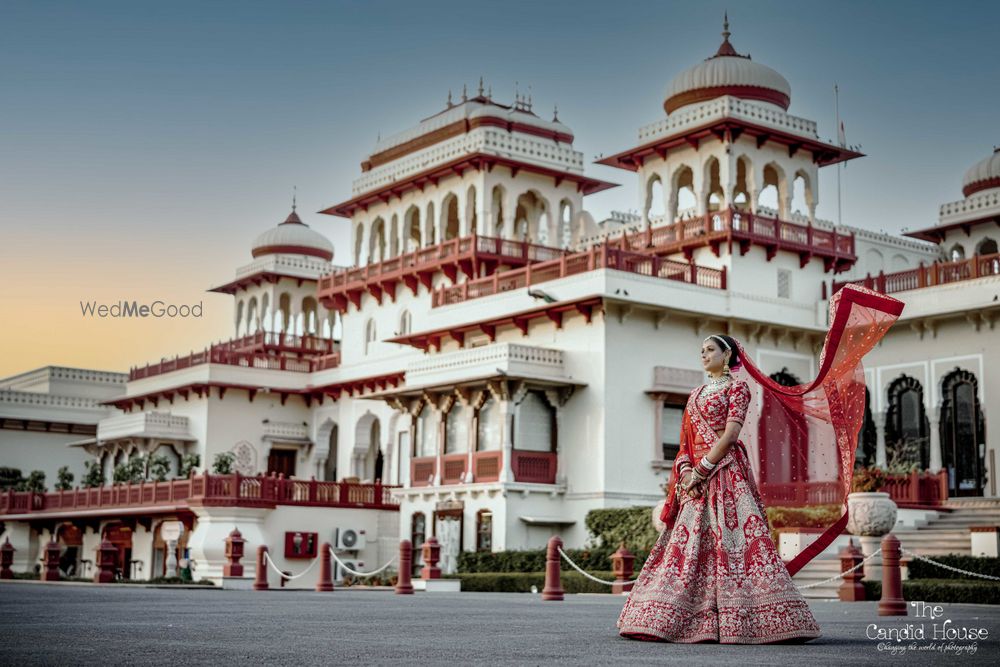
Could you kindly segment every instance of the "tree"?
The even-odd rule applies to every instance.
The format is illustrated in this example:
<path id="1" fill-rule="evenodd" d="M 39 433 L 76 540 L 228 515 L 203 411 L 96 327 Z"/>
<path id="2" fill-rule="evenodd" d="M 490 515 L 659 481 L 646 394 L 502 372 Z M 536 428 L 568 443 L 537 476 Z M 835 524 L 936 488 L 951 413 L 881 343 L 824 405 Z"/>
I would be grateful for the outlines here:
<path id="1" fill-rule="evenodd" d="M 145 458 L 137 456 L 116 466 L 113 473 L 113 481 L 115 484 L 136 483 L 142 482 L 145 477 Z"/>
<path id="2" fill-rule="evenodd" d="M 98 461 L 89 460 L 84 463 L 86 471 L 81 482 L 84 487 L 89 488 L 94 488 L 101 487 L 104 482 L 102 469 Z"/>
<path id="3" fill-rule="evenodd" d="M 190 453 L 184 455 L 181 460 L 179 475 L 181 477 L 189 477 L 191 472 L 200 465 L 200 456 L 196 453 Z"/>
<path id="4" fill-rule="evenodd" d="M 213 464 L 213 474 L 231 474 L 235 456 L 232 452 L 225 452 L 216 455 Z"/>
<path id="5" fill-rule="evenodd" d="M 0 490 L 6 490 L 18 486 L 22 479 L 22 473 L 20 469 L 8 467 L 0 467 Z"/>
<path id="6" fill-rule="evenodd" d="M 37 493 L 43 493 L 46 491 L 45 480 L 45 473 L 38 470 L 33 470 L 27 478 L 21 480 L 15 488 L 16 491 L 27 491 Z"/>
<path id="7" fill-rule="evenodd" d="M 170 470 L 170 460 L 164 455 L 158 454 L 149 458 L 149 476 L 156 481 L 161 482 L 166 481 Z"/>
<path id="8" fill-rule="evenodd" d="M 70 471 L 68 466 L 61 466 L 57 472 L 57 482 L 54 489 L 61 491 L 67 491 L 73 489 L 74 474 Z"/>

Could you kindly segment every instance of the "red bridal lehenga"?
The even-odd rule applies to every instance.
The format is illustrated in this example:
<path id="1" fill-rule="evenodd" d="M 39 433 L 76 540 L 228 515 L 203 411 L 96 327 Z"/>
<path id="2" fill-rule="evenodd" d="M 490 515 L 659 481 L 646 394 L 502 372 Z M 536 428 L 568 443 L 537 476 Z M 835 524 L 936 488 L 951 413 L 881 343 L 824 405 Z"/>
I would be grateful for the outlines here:
<path id="1" fill-rule="evenodd" d="M 781 386 L 761 372 L 739 347 L 740 365 L 732 369 L 732 380 L 723 386 L 704 385 L 691 392 L 682 419 L 680 452 L 675 460 L 668 496 L 661 518 L 666 525 L 648 556 L 618 619 L 620 634 L 627 638 L 685 643 L 708 641 L 753 644 L 808 640 L 821 634 L 809 607 L 791 577 L 842 532 L 847 522 L 847 506 L 858 434 L 864 419 L 865 382 L 861 359 L 880 340 L 902 311 L 901 301 L 849 284 L 831 298 L 829 331 L 822 350 L 817 378 L 810 383 L 793 387 Z M 824 504 L 842 509 L 842 514 L 816 540 L 787 564 L 783 562 L 771 537 L 762 490 L 772 506 L 793 507 Z M 739 439 L 719 461 L 702 487 L 702 495 L 693 499 L 676 489 L 678 466 L 684 461 L 694 465 L 711 449 L 728 420 L 743 423 Z"/>

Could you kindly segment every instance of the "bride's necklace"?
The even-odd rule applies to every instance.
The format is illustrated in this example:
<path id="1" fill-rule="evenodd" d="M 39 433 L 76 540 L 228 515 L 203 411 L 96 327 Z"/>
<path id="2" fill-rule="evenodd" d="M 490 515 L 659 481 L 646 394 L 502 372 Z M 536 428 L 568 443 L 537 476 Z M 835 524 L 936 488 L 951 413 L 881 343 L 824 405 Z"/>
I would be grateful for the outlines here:
<path id="1" fill-rule="evenodd" d="M 725 374 L 717 378 L 711 378 L 705 383 L 705 387 L 702 393 L 703 396 L 707 395 L 711 395 L 724 389 L 730 382 L 732 376 Z"/>

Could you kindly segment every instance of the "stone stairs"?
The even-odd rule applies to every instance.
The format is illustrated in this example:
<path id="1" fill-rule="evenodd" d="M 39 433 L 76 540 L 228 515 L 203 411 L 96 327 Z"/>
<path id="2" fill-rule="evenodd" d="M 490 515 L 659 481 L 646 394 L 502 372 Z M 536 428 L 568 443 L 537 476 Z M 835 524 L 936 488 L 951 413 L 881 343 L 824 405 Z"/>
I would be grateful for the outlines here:
<path id="1" fill-rule="evenodd" d="M 900 541 L 902 547 L 918 554 L 930 557 L 949 554 L 971 555 L 971 542 L 969 526 L 978 525 L 1000 525 L 1000 498 L 959 498 L 949 500 L 937 518 L 932 519 L 919 528 L 897 529 L 892 532 Z M 820 555 L 800 570 L 792 580 L 799 586 L 826 579 L 840 572 L 840 560 L 833 555 Z M 804 597 L 825 599 L 836 598 L 841 581 L 836 580 L 827 584 L 802 591 Z M 860 546 L 856 537 L 855 544 Z"/>

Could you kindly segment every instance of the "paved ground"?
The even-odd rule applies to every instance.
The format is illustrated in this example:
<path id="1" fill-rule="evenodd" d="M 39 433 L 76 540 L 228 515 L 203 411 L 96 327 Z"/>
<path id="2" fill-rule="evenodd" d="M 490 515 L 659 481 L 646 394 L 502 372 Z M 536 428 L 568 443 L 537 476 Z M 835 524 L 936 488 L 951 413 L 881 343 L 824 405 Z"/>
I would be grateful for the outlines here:
<path id="1" fill-rule="evenodd" d="M 251 592 L 212 590 L 178 590 L 7 583 L 0 585 L 0 663 L 7 665 L 52 664 L 231 664 L 237 661 L 268 664 L 407 665 L 526 664 L 626 665 L 683 662 L 687 665 L 717 665 L 722 661 L 738 661 L 740 665 L 809 664 L 1000 664 L 1000 606 L 944 605 L 942 618 L 891 617 L 877 617 L 875 603 L 809 602 L 825 635 L 804 645 L 749 646 L 687 645 L 629 641 L 618 637 L 614 624 L 625 598 L 607 595 L 572 595 L 563 602 L 541 602 L 538 595 L 461 593 L 402 596 L 379 590 L 339 590 L 332 594 L 287 591 Z M 916 642 L 888 643 L 906 651 L 895 655 L 879 648 L 880 642 L 866 637 L 866 627 L 872 622 L 884 628 L 924 625 L 927 638 Z M 987 628 L 988 639 L 976 641 L 932 641 L 933 625 L 948 620 L 948 628 Z"/>

